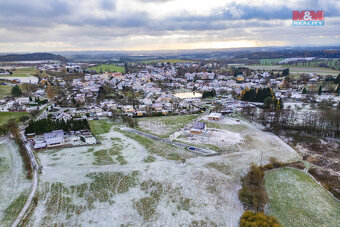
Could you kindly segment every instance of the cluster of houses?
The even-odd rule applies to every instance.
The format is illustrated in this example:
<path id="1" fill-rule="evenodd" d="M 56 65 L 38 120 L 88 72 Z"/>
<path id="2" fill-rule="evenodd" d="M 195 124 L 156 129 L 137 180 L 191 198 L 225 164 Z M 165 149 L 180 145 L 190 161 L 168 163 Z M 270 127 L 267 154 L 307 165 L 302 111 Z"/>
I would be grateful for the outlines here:
<path id="1" fill-rule="evenodd" d="M 303 88 L 314 85 L 321 79 L 315 74 L 304 75 L 307 79 L 303 85 L 295 80 L 291 81 L 288 87 L 283 78 L 273 77 L 273 72 L 254 70 L 244 71 L 235 76 L 234 72 L 226 70 L 223 74 L 211 69 L 221 66 L 217 64 L 208 63 L 203 66 L 196 62 L 160 63 L 154 64 L 147 64 L 137 73 L 126 74 L 105 72 L 100 74 L 93 72 L 66 81 L 64 77 L 42 78 L 39 82 L 39 89 L 33 93 L 33 100 L 27 97 L 19 98 L 0 99 L 0 111 L 29 111 L 40 108 L 36 100 L 37 96 L 40 100 L 46 99 L 46 91 L 43 87 L 52 86 L 59 86 L 65 93 L 64 97 L 58 97 L 55 103 L 61 106 L 67 106 L 69 112 L 63 110 L 50 113 L 54 119 L 79 117 L 88 117 L 92 118 L 111 117 L 113 111 L 117 110 L 126 115 L 136 117 L 156 115 L 179 114 L 185 114 L 196 113 L 208 109 L 212 109 L 217 104 L 221 106 L 220 113 L 230 113 L 241 110 L 246 107 L 254 107 L 253 104 L 240 101 L 234 98 L 244 89 L 252 87 L 258 88 L 270 86 L 274 90 L 276 97 L 294 101 L 303 99 L 307 97 L 302 92 Z M 79 63 L 68 63 L 52 62 L 39 65 L 40 70 L 72 72 L 85 69 L 90 65 Z M 98 95 L 102 86 L 110 87 L 117 94 L 123 96 L 123 101 L 110 98 L 105 98 L 98 102 Z M 201 94 L 215 89 L 218 98 L 214 102 L 203 99 L 195 94 Z M 139 94 L 136 102 L 127 101 L 126 90 L 131 90 Z M 178 75 L 179 69 L 197 69 L 196 72 L 188 72 Z M 193 93 L 185 97 L 177 96 L 182 92 Z M 204 71 L 197 71 L 204 68 Z M 62 99 L 64 103 L 60 104 Z"/>

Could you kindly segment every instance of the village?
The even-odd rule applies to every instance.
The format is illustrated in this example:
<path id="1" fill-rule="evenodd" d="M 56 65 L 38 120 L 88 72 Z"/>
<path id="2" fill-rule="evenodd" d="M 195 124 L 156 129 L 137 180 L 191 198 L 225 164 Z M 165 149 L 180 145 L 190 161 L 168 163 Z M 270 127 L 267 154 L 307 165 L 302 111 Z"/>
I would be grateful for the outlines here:
<path id="1" fill-rule="evenodd" d="M 103 72 L 101 68 L 99 73 L 91 69 L 88 63 L 36 62 L 23 66 L 7 67 L 1 70 L 2 85 L 11 87 L 22 86 L 25 94 L 20 90 L 18 97 L 5 96 L 0 101 L 0 111 L 5 112 L 19 112 L 36 113 L 43 110 L 45 118 L 67 121 L 73 119 L 87 119 L 116 118 L 122 115 L 133 118 L 172 115 L 198 114 L 207 111 L 215 116 L 245 112 L 263 105 L 256 102 L 244 101 L 238 96 L 243 91 L 252 88 L 258 89 L 269 86 L 274 96 L 283 103 L 291 103 L 291 105 L 302 103 L 317 103 L 326 100 L 331 102 L 335 105 L 339 102 L 339 98 L 326 83 L 322 94 L 314 95 L 309 91 L 315 90 L 333 77 L 329 76 L 320 76 L 315 73 L 302 74 L 299 79 L 287 78 L 290 69 L 278 70 L 253 70 L 242 66 L 230 67 L 216 63 L 206 63 L 191 61 L 186 62 L 182 61 L 177 63 L 163 62 L 156 62 L 152 64 L 134 64 L 140 70 L 134 73 Z M 46 148 L 58 141 L 58 145 L 71 144 L 78 145 L 82 143 L 87 144 L 97 143 L 93 136 L 87 134 L 88 131 L 81 132 L 68 131 L 63 133 L 45 132 L 44 139 L 38 137 L 33 140 L 33 145 L 36 149 Z M 29 77 L 37 79 L 30 83 L 26 80 L 14 79 L 5 76 L 21 70 L 23 67 L 28 67 L 37 71 L 37 76 L 32 75 Z M 53 142 L 48 141 L 49 134 L 56 135 Z M 34 131 L 27 136 L 33 139 Z M 63 137 L 64 133 L 68 134 L 66 142 Z M 121 68 L 124 63 L 116 66 Z M 67 78 L 69 74 L 72 79 Z"/>

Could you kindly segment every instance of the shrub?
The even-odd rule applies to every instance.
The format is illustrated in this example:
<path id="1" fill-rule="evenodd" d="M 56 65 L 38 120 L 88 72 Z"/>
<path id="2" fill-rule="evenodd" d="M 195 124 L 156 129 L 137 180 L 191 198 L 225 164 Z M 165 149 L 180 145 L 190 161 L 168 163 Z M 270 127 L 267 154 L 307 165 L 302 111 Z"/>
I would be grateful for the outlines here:
<path id="1" fill-rule="evenodd" d="M 282 226 L 275 217 L 271 216 L 268 216 L 261 212 L 259 212 L 245 211 L 241 217 L 240 222 L 240 227 L 282 227 Z"/>
<path id="2" fill-rule="evenodd" d="M 256 166 L 253 164 L 248 174 L 241 178 L 242 186 L 238 194 L 240 200 L 243 204 L 246 207 L 253 210 L 258 211 L 262 211 L 264 207 L 268 200 L 268 198 L 267 194 L 263 185 L 263 179 L 264 175 L 263 171 L 260 167 Z"/>
<path id="3" fill-rule="evenodd" d="M 30 119 L 30 116 L 28 115 L 22 115 L 19 119 L 20 122 L 24 122 Z"/>

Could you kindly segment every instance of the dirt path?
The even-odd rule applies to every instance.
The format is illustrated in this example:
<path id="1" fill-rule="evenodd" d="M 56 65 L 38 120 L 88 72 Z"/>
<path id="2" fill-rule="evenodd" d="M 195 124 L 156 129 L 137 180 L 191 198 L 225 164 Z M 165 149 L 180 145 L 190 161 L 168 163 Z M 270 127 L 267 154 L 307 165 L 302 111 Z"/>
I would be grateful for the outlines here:
<path id="1" fill-rule="evenodd" d="M 30 157 L 31 164 L 33 169 L 33 180 L 32 184 L 31 191 L 23 208 L 19 214 L 14 222 L 13 221 L 12 227 L 14 227 L 18 226 L 18 225 L 24 216 L 28 209 L 36 193 L 38 185 L 38 171 L 39 167 L 37 164 L 35 157 L 31 148 L 28 144 L 26 144 L 26 148 L 28 153 Z M 23 136 L 24 136 L 23 132 L 22 135 Z"/>

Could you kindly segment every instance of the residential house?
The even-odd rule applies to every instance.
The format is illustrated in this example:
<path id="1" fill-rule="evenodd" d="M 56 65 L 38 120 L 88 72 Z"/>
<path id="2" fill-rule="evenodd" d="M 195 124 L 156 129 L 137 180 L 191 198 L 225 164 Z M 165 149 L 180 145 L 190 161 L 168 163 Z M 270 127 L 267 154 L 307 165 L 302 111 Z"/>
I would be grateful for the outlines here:
<path id="1" fill-rule="evenodd" d="M 209 120 L 220 120 L 222 115 L 221 113 L 210 113 L 208 117 Z"/>
<path id="2" fill-rule="evenodd" d="M 190 131 L 191 133 L 200 134 L 206 131 L 206 126 L 205 122 L 195 121 L 193 124 L 193 126 Z"/>

